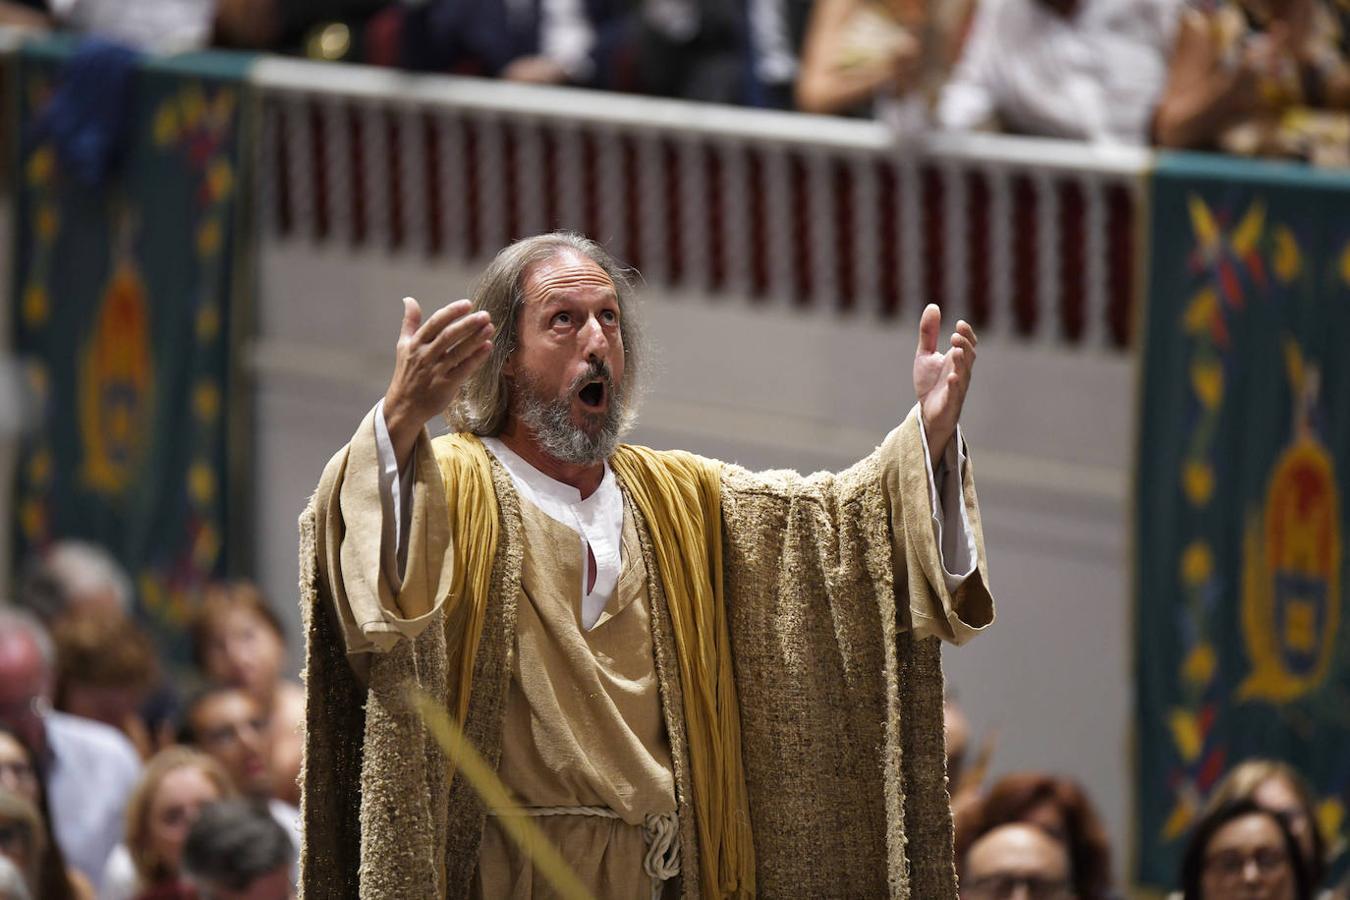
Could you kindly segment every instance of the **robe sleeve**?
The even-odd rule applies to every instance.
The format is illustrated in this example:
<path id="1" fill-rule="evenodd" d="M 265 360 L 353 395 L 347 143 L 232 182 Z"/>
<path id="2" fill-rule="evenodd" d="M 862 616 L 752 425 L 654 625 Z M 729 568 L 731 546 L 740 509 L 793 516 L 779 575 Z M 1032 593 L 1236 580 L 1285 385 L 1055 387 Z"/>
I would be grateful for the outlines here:
<path id="1" fill-rule="evenodd" d="M 365 417 L 350 442 L 330 460 L 314 497 L 317 529 L 316 551 L 319 574 L 332 598 L 348 656 L 358 671 L 364 668 L 359 655 L 391 650 L 401 639 L 414 639 L 432 622 L 449 593 L 451 571 L 450 534 L 442 476 L 426 431 L 419 435 L 410 472 L 412 485 L 401 493 L 411 498 L 403 517 L 409 522 L 405 535 L 387 526 L 382 474 L 374 419 L 380 412 L 378 407 Z M 386 563 L 397 553 L 404 557 L 402 578 L 396 567 Z M 397 552 L 389 543 L 401 540 L 406 545 Z"/>
<path id="2" fill-rule="evenodd" d="M 964 540 L 973 545 L 974 569 L 963 578 L 948 571 L 944 561 L 961 556 L 953 539 L 955 528 L 948 527 L 946 535 L 941 534 L 940 520 L 933 513 L 934 488 L 926 461 L 927 452 L 917 411 L 913 412 L 888 436 L 880 449 L 882 486 L 891 515 L 894 581 L 898 591 L 905 589 L 911 629 L 917 639 L 934 636 L 958 645 L 966 642 L 994 622 L 994 603 L 988 587 L 988 574 L 972 467 L 963 445 L 959 452 L 964 461 L 955 473 L 947 471 L 946 479 L 959 479 L 961 489 L 944 491 L 944 508 L 952 501 L 960 502 L 960 510 L 943 509 L 947 519 L 961 521 Z M 940 542 L 949 544 L 946 554 Z"/>

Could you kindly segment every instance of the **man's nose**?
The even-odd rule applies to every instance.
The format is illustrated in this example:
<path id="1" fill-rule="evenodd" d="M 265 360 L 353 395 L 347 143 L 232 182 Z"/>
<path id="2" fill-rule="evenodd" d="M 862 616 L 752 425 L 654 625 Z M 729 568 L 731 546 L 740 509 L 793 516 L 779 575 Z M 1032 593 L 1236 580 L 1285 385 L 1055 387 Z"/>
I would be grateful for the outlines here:
<path id="1" fill-rule="evenodd" d="M 1242 869 L 1242 874 L 1244 882 L 1249 883 L 1258 883 L 1262 881 L 1263 875 L 1259 862 L 1256 857 L 1250 857 L 1244 861 Z"/>
<path id="2" fill-rule="evenodd" d="M 608 348 L 608 339 L 598 318 L 593 316 L 588 318 L 582 328 L 581 334 L 582 340 L 582 348 L 588 359 L 593 357 L 601 359 L 605 358 Z"/>

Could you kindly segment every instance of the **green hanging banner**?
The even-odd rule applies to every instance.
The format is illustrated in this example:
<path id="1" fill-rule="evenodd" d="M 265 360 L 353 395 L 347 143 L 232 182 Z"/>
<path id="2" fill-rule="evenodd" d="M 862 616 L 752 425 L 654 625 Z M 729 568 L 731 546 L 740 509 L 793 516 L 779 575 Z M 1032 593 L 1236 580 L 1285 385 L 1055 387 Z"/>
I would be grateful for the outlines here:
<path id="1" fill-rule="evenodd" d="M 1286 760 L 1307 776 L 1320 800 L 1318 819 L 1332 846 L 1344 843 L 1350 784 L 1350 624 L 1345 618 L 1350 471 L 1350 177 L 1295 166 L 1193 155 L 1163 155 L 1152 184 L 1149 294 L 1136 493 L 1137 878 L 1143 886 L 1175 887 L 1183 844 L 1210 790 L 1230 767 L 1253 755 Z"/>
<path id="2" fill-rule="evenodd" d="M 141 614 L 171 661 L 187 658 L 182 626 L 199 585 L 232 569 L 228 527 L 240 489 L 230 465 L 230 365 L 241 207 L 244 76 L 251 57 L 231 54 L 190 55 L 118 66 L 100 57 L 82 76 L 94 85 L 122 78 L 126 87 L 83 107 L 68 88 L 79 50 L 67 40 L 28 45 L 15 64 L 19 145 L 14 176 L 14 344 L 37 403 L 37 418 L 22 447 L 15 494 L 15 560 L 19 564 L 57 539 L 78 537 L 107 547 L 132 574 Z M 101 140 L 115 145 L 108 174 L 91 185 L 84 151 Z M 98 103 L 123 104 L 119 134 L 100 129 Z"/>

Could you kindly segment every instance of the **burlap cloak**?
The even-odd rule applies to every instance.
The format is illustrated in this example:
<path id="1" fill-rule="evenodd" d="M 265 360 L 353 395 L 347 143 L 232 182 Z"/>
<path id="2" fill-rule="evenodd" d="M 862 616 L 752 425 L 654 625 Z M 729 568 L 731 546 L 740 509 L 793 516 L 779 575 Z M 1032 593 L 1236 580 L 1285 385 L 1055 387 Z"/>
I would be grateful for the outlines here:
<path id="1" fill-rule="evenodd" d="M 962 493 L 978 549 L 978 569 L 953 596 L 946 588 L 932 522 L 919 427 L 912 415 L 872 455 L 842 473 L 749 472 L 728 464 L 721 470 L 724 571 L 760 897 L 836 897 L 955 898 L 951 819 L 943 763 L 940 641 L 912 638 L 911 624 L 959 643 L 993 620 L 972 468 L 967 462 Z M 356 536 L 380 510 L 334 509 L 331 502 L 350 465 L 370 463 L 369 418 L 348 447 L 335 456 L 301 521 L 301 599 L 306 630 L 307 729 L 303 775 L 301 891 L 305 898 L 467 896 L 484 822 L 483 805 L 459 776 L 447 786 L 445 760 L 400 697 L 408 679 L 441 697 L 447 694 L 446 638 L 434 615 L 414 640 L 399 640 L 385 652 L 347 656 L 351 626 L 335 608 L 333 583 L 342 578 L 337 547 Z M 508 475 L 493 463 L 500 533 L 482 639 L 479 643 L 465 731 L 492 765 L 498 760 L 522 557 L 519 503 Z M 678 672 L 665 597 L 653 578 L 653 646 L 674 762 L 683 859 L 682 896 L 698 897 L 698 860 Z M 447 516 L 435 484 L 416 487 L 415 516 Z M 636 520 L 649 572 L 657 571 L 645 522 Z M 436 466 L 418 465 L 418 481 L 433 481 Z M 418 457 L 432 453 L 424 438 Z"/>

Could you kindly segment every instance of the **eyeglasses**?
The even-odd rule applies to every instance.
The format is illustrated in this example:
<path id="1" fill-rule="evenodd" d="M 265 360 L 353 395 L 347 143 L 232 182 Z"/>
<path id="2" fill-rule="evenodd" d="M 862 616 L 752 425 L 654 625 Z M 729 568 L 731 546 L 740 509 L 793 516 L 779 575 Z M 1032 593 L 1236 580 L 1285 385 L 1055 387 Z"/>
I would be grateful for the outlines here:
<path id="1" fill-rule="evenodd" d="M 1017 895 L 1018 889 L 1022 887 L 1026 900 L 1073 900 L 1075 895 L 1071 885 L 1067 880 L 1042 878 L 1038 876 L 1006 874 L 994 874 L 962 883 L 960 893 L 963 900 L 1009 900 Z"/>
<path id="2" fill-rule="evenodd" d="M 270 721 L 266 716 L 232 723 L 226 723 L 219 726 L 201 731 L 199 738 L 202 745 L 207 747 L 220 748 L 248 739 L 254 739 L 266 732 L 270 726 Z"/>
<path id="3" fill-rule="evenodd" d="M 1236 850 L 1221 851 L 1206 859 L 1205 870 L 1223 881 L 1233 882 L 1240 881 L 1250 864 L 1254 864 L 1261 876 L 1270 876 L 1289 864 L 1287 853 L 1278 848 L 1262 847 L 1249 854 Z"/>

